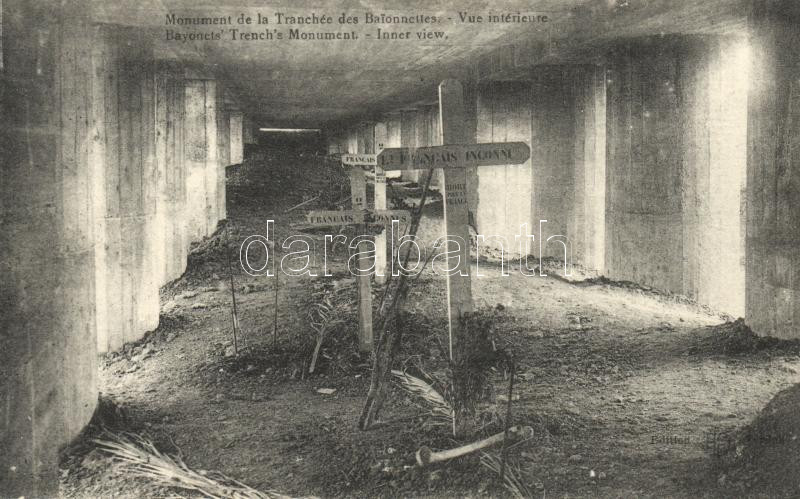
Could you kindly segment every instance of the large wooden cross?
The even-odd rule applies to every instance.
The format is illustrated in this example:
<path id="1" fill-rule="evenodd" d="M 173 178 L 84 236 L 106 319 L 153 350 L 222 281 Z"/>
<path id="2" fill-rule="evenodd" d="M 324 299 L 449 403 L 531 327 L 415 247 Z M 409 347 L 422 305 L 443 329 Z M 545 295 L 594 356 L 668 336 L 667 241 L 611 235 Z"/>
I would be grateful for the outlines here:
<path id="1" fill-rule="evenodd" d="M 465 119 L 462 85 L 456 80 L 445 80 L 439 86 L 439 123 L 443 145 L 417 148 L 385 148 L 378 155 L 377 166 L 385 171 L 444 168 L 444 187 L 443 191 L 445 228 L 447 239 L 447 267 L 449 271 L 447 279 L 448 314 L 451 360 L 459 360 L 454 358 L 454 348 L 461 339 L 460 318 L 473 310 L 470 279 L 470 262 L 466 167 L 475 167 L 518 164 L 524 163 L 530 156 L 530 147 L 522 142 L 480 143 L 469 143 L 465 128 Z"/>
<path id="2" fill-rule="evenodd" d="M 342 165 L 350 166 L 351 194 L 351 210 L 314 210 L 306 214 L 306 227 L 327 227 L 353 225 L 363 228 L 363 235 L 367 235 L 366 226 L 371 225 L 389 226 L 394 219 L 406 223 L 410 223 L 411 215 L 408 211 L 400 210 L 368 209 L 366 197 L 366 181 L 364 167 L 375 167 L 377 155 L 371 154 L 344 154 L 342 158 Z M 372 296 L 369 268 L 366 263 L 370 259 L 365 256 L 370 251 L 364 246 L 368 242 L 361 240 L 358 245 L 357 272 L 356 276 L 358 295 L 359 337 L 359 349 L 363 352 L 370 352 L 373 347 Z"/>

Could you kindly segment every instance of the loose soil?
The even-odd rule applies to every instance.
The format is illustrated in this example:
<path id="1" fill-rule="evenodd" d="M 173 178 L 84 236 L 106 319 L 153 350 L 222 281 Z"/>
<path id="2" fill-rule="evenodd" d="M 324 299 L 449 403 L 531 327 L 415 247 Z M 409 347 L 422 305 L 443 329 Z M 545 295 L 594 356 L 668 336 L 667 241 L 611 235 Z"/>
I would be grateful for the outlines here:
<path id="1" fill-rule="evenodd" d="M 257 489 L 273 489 L 292 496 L 397 497 L 506 496 L 495 475 L 473 455 L 424 470 L 415 466 L 414 453 L 423 444 L 438 450 L 458 446 L 444 427 L 433 425 L 415 400 L 398 390 L 383 411 L 384 424 L 366 433 L 355 428 L 369 383 L 370 357 L 356 351 L 354 310 L 326 337 L 315 374 L 306 373 L 315 338 L 307 319 L 308 306 L 335 281 L 345 286 L 346 249 L 338 247 L 328 266 L 337 277 L 282 276 L 278 285 L 277 337 L 273 336 L 275 277 L 245 275 L 238 263 L 239 243 L 252 233 L 266 235 L 267 220 L 275 220 L 270 240 L 282 242 L 307 209 L 347 206 L 348 178 L 337 164 L 317 156 L 295 156 L 285 151 L 251 153 L 246 163 L 228 170 L 228 220 L 213 237 L 196 245 L 185 276 L 163 288 L 161 326 L 137 343 L 101 358 L 100 383 L 104 408 L 97 421 L 151 436 L 166 453 L 180 450 L 192 469 L 219 471 Z M 532 496 L 609 496 L 728 497 L 741 494 L 797 496 L 797 439 L 757 440 L 758 446 L 729 445 L 747 431 L 764 434 L 763 428 L 783 428 L 786 435 L 798 429 L 798 388 L 785 390 L 762 415 L 758 414 L 774 395 L 800 381 L 800 349 L 797 344 L 756 338 L 745 326 L 682 299 L 638 286 L 599 279 L 572 282 L 556 276 L 528 278 L 515 271 L 503 277 L 498 266 L 483 261 L 472 273 L 475 307 L 493 316 L 492 336 L 498 348 L 512 354 L 517 366 L 512 423 L 532 426 L 535 437 L 512 448 L 508 455 Z M 446 369 L 442 348 L 446 327 L 445 279 L 426 270 L 412 285 L 404 316 L 406 339 L 398 366 L 440 377 Z M 64 455 L 61 493 L 67 497 L 144 497 L 193 496 L 185 490 L 161 487 L 122 473 L 89 440 L 98 430 L 94 427 Z M 509 374 L 500 359 L 491 370 L 483 436 L 501 429 Z M 234 355 L 231 332 L 231 297 L 226 250 L 235 264 L 234 279 L 242 337 L 238 339 L 239 355 Z M 441 231 L 441 197 L 432 196 L 420 233 L 429 245 Z M 414 205 L 415 185 L 395 189 L 412 194 L 395 202 Z M 290 212 L 286 210 L 319 194 L 321 198 Z M 332 394 L 318 393 L 319 388 L 334 389 Z M 375 285 L 376 304 L 382 288 Z"/>

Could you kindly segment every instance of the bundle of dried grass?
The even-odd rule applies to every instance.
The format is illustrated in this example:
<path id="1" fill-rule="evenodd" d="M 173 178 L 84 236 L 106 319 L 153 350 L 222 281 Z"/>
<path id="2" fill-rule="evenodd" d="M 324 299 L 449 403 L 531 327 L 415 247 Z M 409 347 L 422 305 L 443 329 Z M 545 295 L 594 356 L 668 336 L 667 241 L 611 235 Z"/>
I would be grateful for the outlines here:
<path id="1" fill-rule="evenodd" d="M 392 370 L 392 373 L 399 386 L 407 392 L 425 403 L 429 410 L 429 414 L 434 424 L 452 426 L 453 410 L 449 402 L 432 386 L 426 382 L 405 372 L 397 370 Z"/>
<path id="2" fill-rule="evenodd" d="M 339 325 L 345 323 L 353 312 L 354 307 L 351 296 L 355 291 L 354 280 L 334 281 L 333 287 L 324 287 L 314 292 L 313 297 L 316 301 L 311 306 L 308 316 L 309 324 L 316 334 L 316 341 L 308 372 L 312 374 L 315 369 L 321 347 L 327 335 Z"/>
<path id="3" fill-rule="evenodd" d="M 181 455 L 171 456 L 160 452 L 151 441 L 144 437 L 129 433 L 114 433 L 106 430 L 101 437 L 93 440 L 101 450 L 109 454 L 121 465 L 121 469 L 131 475 L 152 480 L 164 486 L 175 487 L 200 493 L 210 498 L 253 499 L 288 499 L 289 497 L 273 491 L 262 492 L 251 488 L 218 472 L 201 473 L 190 469 L 185 463 Z"/>
<path id="4" fill-rule="evenodd" d="M 498 475 L 503 474 L 503 486 L 515 499 L 528 499 L 534 497 L 521 479 L 521 471 L 519 466 L 506 462 L 504 467 L 500 458 L 493 454 L 487 453 L 482 453 L 480 463 Z"/>

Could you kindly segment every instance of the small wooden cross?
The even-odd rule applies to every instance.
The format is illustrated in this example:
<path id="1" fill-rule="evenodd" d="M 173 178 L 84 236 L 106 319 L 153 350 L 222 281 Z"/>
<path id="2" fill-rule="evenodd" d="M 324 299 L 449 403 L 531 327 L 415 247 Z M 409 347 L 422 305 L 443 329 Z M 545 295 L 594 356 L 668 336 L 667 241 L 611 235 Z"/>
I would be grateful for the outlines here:
<path id="1" fill-rule="evenodd" d="M 444 80 L 439 87 L 440 119 L 439 123 L 443 145 L 417 148 L 385 148 L 378 155 L 377 166 L 385 171 L 444 168 L 444 187 L 443 191 L 445 227 L 447 238 L 447 267 L 449 271 L 447 278 L 448 313 L 450 347 L 450 356 L 453 361 L 454 345 L 460 340 L 459 318 L 473 309 L 470 280 L 469 236 L 466 167 L 477 167 L 516 164 L 522 164 L 530 158 L 530 147 L 524 142 L 467 143 L 462 85 L 456 80 Z"/>
<path id="2" fill-rule="evenodd" d="M 342 164 L 351 167 L 350 173 L 352 210 L 342 211 L 333 210 L 327 211 L 319 210 L 311 211 L 306 214 L 306 226 L 319 227 L 354 225 L 364 228 L 364 236 L 368 225 L 389 225 L 394 220 L 398 220 L 404 223 L 410 223 L 411 215 L 408 211 L 401 210 L 367 209 L 366 192 L 366 181 L 364 173 L 364 167 L 374 167 L 378 157 L 373 154 L 344 154 L 342 158 Z M 364 255 L 370 251 L 363 246 L 369 241 L 360 241 L 357 249 L 359 258 L 357 264 L 358 313 L 359 317 L 359 349 L 363 352 L 370 352 L 373 346 L 372 301 L 370 276 L 366 262 L 368 259 Z"/>

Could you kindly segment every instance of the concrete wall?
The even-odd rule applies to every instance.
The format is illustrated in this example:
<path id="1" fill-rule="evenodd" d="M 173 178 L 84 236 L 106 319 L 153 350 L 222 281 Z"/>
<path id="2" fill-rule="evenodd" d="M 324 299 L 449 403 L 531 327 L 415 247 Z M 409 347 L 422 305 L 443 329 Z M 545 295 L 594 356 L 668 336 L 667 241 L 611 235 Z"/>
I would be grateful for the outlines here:
<path id="1" fill-rule="evenodd" d="M 563 236 L 582 243 L 580 256 L 585 256 L 586 238 L 596 243 L 595 233 L 586 227 L 584 220 L 597 218 L 595 213 L 604 211 L 602 192 L 594 192 L 595 183 L 604 183 L 604 159 L 598 162 L 597 129 L 595 123 L 597 110 L 604 111 L 595 101 L 595 92 L 588 98 L 588 76 L 574 68 L 556 67 L 540 67 L 535 70 L 530 81 L 492 82 L 477 87 L 476 142 L 526 142 L 531 149 L 531 159 L 520 165 L 493 166 L 473 169 L 469 178 L 473 191 L 470 196 L 471 209 L 475 214 L 476 230 L 487 238 L 486 246 L 496 248 L 500 246 L 488 237 L 498 235 L 506 241 L 505 249 L 509 255 L 518 255 L 522 252 L 538 255 L 541 251 L 543 255 L 564 259 L 564 246 L 554 241 L 546 242 L 549 236 Z M 523 232 L 537 237 L 530 247 L 521 247 L 517 238 Z M 582 99 L 580 108 L 576 107 L 576 93 L 580 90 Z M 591 172 L 590 181 L 585 181 L 584 170 Z"/>
<path id="2" fill-rule="evenodd" d="M 4 50 L 3 142 L 9 146 L 2 156 L 0 268 L 4 277 L 0 393 L 2 495 L 54 496 L 57 485 L 57 452 L 86 425 L 97 403 L 96 353 L 116 349 L 156 328 L 159 321 L 159 287 L 184 272 L 189 244 L 211 233 L 224 215 L 224 166 L 241 151 L 228 146 L 226 154 L 218 154 L 217 142 L 242 144 L 241 126 L 231 138 L 230 126 L 217 127 L 216 83 L 211 79 L 186 79 L 183 67 L 154 60 L 151 35 L 141 29 L 88 24 L 89 10 L 83 1 L 73 0 L 54 6 L 51 1 L 4 1 Z M 46 29 L 30 30 L 30 19 L 44 20 Z"/>
<path id="3" fill-rule="evenodd" d="M 441 144 L 441 135 L 438 123 L 438 105 L 429 105 L 418 108 L 414 114 L 412 122 L 414 131 L 413 134 L 413 147 L 421 147 L 437 145 Z M 443 185 L 443 174 L 441 170 L 433 171 L 433 176 L 431 180 L 431 188 L 439 188 Z M 418 183 L 425 179 L 426 171 L 418 170 L 412 173 L 410 178 L 415 178 Z"/>
<path id="4" fill-rule="evenodd" d="M 184 154 L 186 165 L 188 220 L 189 240 L 196 241 L 213 233 L 216 229 L 220 211 L 218 204 L 219 198 L 218 194 L 220 169 L 218 160 L 217 135 L 217 100 L 216 81 L 208 79 L 195 78 L 185 81 L 185 137 Z"/>
<path id="5" fill-rule="evenodd" d="M 751 87 L 749 91 L 746 244 L 747 252 L 746 289 L 746 321 L 758 334 L 796 338 L 800 336 L 800 204 L 800 93 L 800 53 L 796 50 L 800 41 L 800 5 L 792 1 L 757 2 L 751 19 L 752 45 Z"/>
<path id="6" fill-rule="evenodd" d="M 519 245 L 514 236 L 520 233 L 520 226 L 526 224 L 529 232 L 533 223 L 533 203 L 534 171 L 530 160 L 520 165 L 492 166 L 472 169 L 468 179 L 474 187 L 470 208 L 473 213 L 477 232 L 487 237 L 486 246 L 499 249 L 499 244 L 488 236 L 499 236 L 505 239 L 504 247 L 507 254 L 519 254 Z M 493 82 L 477 88 L 477 142 L 521 141 L 531 144 L 532 107 L 531 102 L 531 84 L 527 82 Z M 540 160 L 534 155 L 533 164 Z"/>
<path id="7" fill-rule="evenodd" d="M 364 122 L 359 125 L 356 132 L 357 136 L 357 152 L 363 154 L 375 154 L 374 133 L 374 123 L 370 122 Z"/>
<path id="8" fill-rule="evenodd" d="M 680 99 L 682 107 L 683 153 L 682 191 L 683 261 L 683 286 L 682 293 L 714 308 L 738 316 L 744 316 L 745 292 L 744 192 L 746 176 L 747 98 L 747 45 L 744 39 L 724 37 L 697 40 L 685 46 L 681 61 L 685 82 L 680 87 Z"/>
<path id="9" fill-rule="evenodd" d="M 158 173 L 158 191 L 155 230 L 162 238 L 156 247 L 163 247 L 163 266 L 159 268 L 161 274 L 158 282 L 162 284 L 178 278 L 182 275 L 186 267 L 189 244 L 190 243 L 185 221 L 187 216 L 186 193 L 186 181 L 184 155 L 184 125 L 185 91 L 182 70 L 174 64 L 160 63 L 156 75 L 156 165 Z"/>
<path id="10" fill-rule="evenodd" d="M 573 90 L 575 108 L 574 145 L 573 204 L 566 235 L 571 243 L 575 262 L 583 266 L 585 270 L 598 274 L 605 273 L 605 239 L 606 225 L 605 221 L 606 191 L 606 81 L 605 68 L 600 66 L 586 66 L 574 69 Z"/>
<path id="11" fill-rule="evenodd" d="M 392 113 L 385 115 L 381 122 L 386 131 L 385 141 L 382 145 L 383 148 L 392 148 L 401 147 L 401 125 L 400 112 Z M 399 171 L 385 172 L 386 178 L 400 178 L 403 174 Z M 376 144 L 377 148 L 382 144 Z"/>
<path id="12" fill-rule="evenodd" d="M 230 163 L 232 143 L 228 115 L 218 112 L 216 81 L 205 79 L 186 79 L 184 69 L 172 63 L 154 61 L 149 35 L 133 28 L 100 26 L 95 28 L 92 55 L 92 140 L 90 150 L 94 189 L 95 255 L 95 285 L 99 292 L 96 299 L 98 347 L 99 352 L 114 350 L 156 328 L 159 322 L 159 287 L 184 273 L 190 244 L 212 233 L 225 214 L 224 167 Z M 242 128 L 236 132 L 241 156 Z"/>
<path id="13" fill-rule="evenodd" d="M 609 60 L 607 111 L 607 169 L 606 256 L 607 274 L 612 278 L 630 280 L 689 296 L 720 310 L 738 315 L 742 313 L 744 286 L 741 195 L 744 183 L 745 153 L 746 72 L 742 71 L 742 45 L 740 40 L 728 38 L 669 38 L 657 37 L 631 42 L 618 48 Z"/>
<path id="14" fill-rule="evenodd" d="M 679 69 L 680 52 L 673 46 L 665 44 L 663 39 L 653 39 L 626 44 L 611 55 L 609 67 L 607 105 L 607 213 L 606 258 L 608 275 L 613 278 L 634 281 L 661 289 L 677 291 L 682 290 L 683 243 L 681 196 L 682 144 L 678 89 L 683 82 Z"/>
<path id="15" fill-rule="evenodd" d="M 470 207 L 474 212 L 479 234 L 499 234 L 511 242 L 524 222 L 538 236 L 539 220 L 547 220 L 542 229 L 543 255 L 563 258 L 564 248 L 545 239 L 554 235 L 567 235 L 575 262 L 592 272 L 687 295 L 711 307 L 736 315 L 743 314 L 744 298 L 743 192 L 746 157 L 746 74 L 740 69 L 746 65 L 743 40 L 732 37 L 661 37 L 633 40 L 616 48 L 608 56 L 607 66 L 538 67 L 527 82 L 489 82 L 477 87 L 477 142 L 524 140 L 531 145 L 531 161 L 524 165 L 474 169 L 469 178 L 471 186 Z M 540 253 L 537 242 L 530 253 Z"/>
<path id="16" fill-rule="evenodd" d="M 224 90 L 220 84 L 216 84 L 217 93 L 216 112 L 217 154 L 218 170 L 216 174 L 217 187 L 216 191 L 217 195 L 217 199 L 216 203 L 217 209 L 217 221 L 226 218 L 227 214 L 226 206 L 225 167 L 231 164 L 230 131 L 230 112 L 227 105 Z"/>
<path id="17" fill-rule="evenodd" d="M 2 141 L 4 148 L 0 160 L 0 221 L 0 272 L 3 289 L 0 298 L 0 492 L 4 496 L 52 497 L 58 494 L 58 452 L 88 423 L 97 403 L 97 381 L 94 266 L 95 257 L 92 174 L 88 158 L 91 132 L 91 58 L 91 27 L 86 23 L 87 7 L 83 2 L 69 1 L 62 4 L 32 0 L 7 0 L 3 2 L 3 56 Z M 30 19 L 40 19 L 42 29 L 31 29 Z"/>
<path id="18" fill-rule="evenodd" d="M 158 173 L 155 156 L 155 65 L 149 38 L 134 29 L 103 26 L 96 31 L 92 63 L 94 67 L 93 106 L 93 128 L 95 132 L 91 146 L 97 184 L 103 187 L 97 190 L 96 233 L 97 261 L 96 283 L 98 290 L 98 347 L 100 351 L 115 349 L 157 327 L 159 316 L 158 288 L 164 275 L 164 238 L 159 232 L 163 224 L 157 224 Z"/>
<path id="19" fill-rule="evenodd" d="M 248 145 L 252 145 L 257 143 L 256 136 L 256 125 L 252 118 L 245 115 L 243 118 L 243 140 L 244 144 Z"/>
<path id="20" fill-rule="evenodd" d="M 564 246 L 555 242 L 547 243 L 547 238 L 554 236 L 567 236 L 569 232 L 568 225 L 572 218 L 574 200 L 575 180 L 574 170 L 575 162 L 575 104 L 573 92 L 574 69 L 569 67 L 543 67 L 534 71 L 531 94 L 531 161 L 533 180 L 533 201 L 531 216 L 539 242 L 532 252 L 538 256 L 540 244 L 542 255 L 564 259 Z M 547 220 L 541 224 L 541 236 L 539 230 L 540 220 Z"/>
<path id="21" fill-rule="evenodd" d="M 230 123 L 229 127 L 230 137 L 230 164 L 241 164 L 243 161 L 243 147 L 244 143 L 243 122 L 243 115 L 241 111 L 232 110 L 230 113 Z"/>
<path id="22" fill-rule="evenodd" d="M 686 295 L 719 310 L 738 316 L 744 313 L 744 193 L 746 162 L 746 44 L 737 37 L 659 37 L 631 39 L 611 49 L 603 66 L 537 66 L 528 81 L 468 83 L 464 86 L 467 117 L 475 122 L 475 141 L 525 141 L 531 146 L 531 160 L 525 164 L 471 169 L 468 174 L 471 221 L 479 234 L 503 236 L 508 253 L 520 252 L 515 238 L 523 224 L 538 240 L 528 252 L 548 256 L 564 258 L 564 246 L 546 238 L 566 235 L 571 260 L 592 272 Z M 437 106 L 423 106 L 397 113 L 396 132 L 403 147 L 418 147 L 439 144 Z M 367 152 L 362 132 L 353 134 L 353 151 Z M 420 172 L 403 172 L 405 178 L 420 181 Z M 539 234 L 540 220 L 547 220 Z M 487 246 L 498 246 L 489 239 Z"/>

